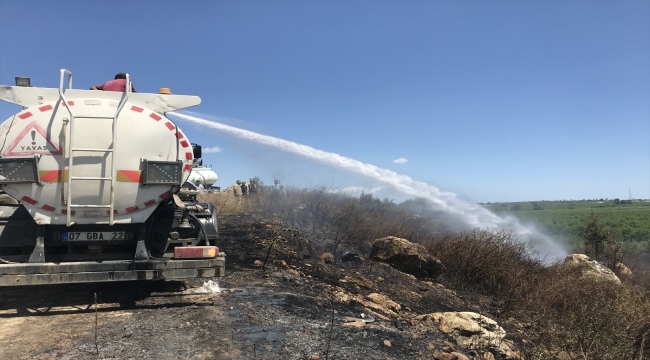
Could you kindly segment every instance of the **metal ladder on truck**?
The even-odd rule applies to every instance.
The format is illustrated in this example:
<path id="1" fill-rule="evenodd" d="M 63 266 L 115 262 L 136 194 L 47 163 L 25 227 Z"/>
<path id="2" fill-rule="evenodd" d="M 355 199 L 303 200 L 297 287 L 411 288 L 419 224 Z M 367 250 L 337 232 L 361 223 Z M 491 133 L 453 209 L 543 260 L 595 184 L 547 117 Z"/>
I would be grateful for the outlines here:
<path id="1" fill-rule="evenodd" d="M 60 100 L 65 106 L 70 115 L 69 123 L 70 129 L 68 159 L 67 196 L 65 201 L 66 211 L 66 220 L 67 226 L 72 226 L 71 217 L 73 208 L 89 208 L 108 209 L 109 219 L 109 225 L 114 225 L 114 203 L 116 174 L 115 165 L 116 137 L 116 129 L 117 119 L 127 101 L 131 92 L 131 84 L 130 75 L 126 73 L 126 88 L 117 107 L 115 115 L 111 117 L 101 116 L 75 116 L 72 112 L 65 96 L 65 92 L 63 87 L 65 75 L 68 74 L 68 82 L 66 90 L 71 89 L 72 83 L 72 73 L 65 69 L 60 69 L 60 75 L 59 92 Z M 111 148 L 104 149 L 92 148 L 74 148 L 74 124 L 77 119 L 112 119 L 112 141 Z M 91 180 L 110 181 L 110 204 L 97 204 L 89 205 L 72 203 L 73 181 L 86 181 Z M 73 176 L 74 162 L 74 152 L 95 152 L 111 154 L 111 159 L 110 176 L 106 177 L 97 176 Z M 65 118 L 64 120 L 64 137 L 65 135 Z"/>

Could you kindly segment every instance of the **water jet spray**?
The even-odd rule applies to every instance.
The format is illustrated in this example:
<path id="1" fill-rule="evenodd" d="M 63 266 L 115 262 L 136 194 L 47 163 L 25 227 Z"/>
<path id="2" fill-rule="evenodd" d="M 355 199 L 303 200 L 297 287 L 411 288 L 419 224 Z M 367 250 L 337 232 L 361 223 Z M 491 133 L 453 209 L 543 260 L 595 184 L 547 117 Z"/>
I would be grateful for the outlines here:
<path id="1" fill-rule="evenodd" d="M 554 259 L 560 259 L 568 254 L 563 246 L 531 225 L 524 225 L 515 217 L 510 215 L 501 217 L 491 212 L 480 205 L 463 200 L 453 193 L 443 191 L 434 186 L 415 180 L 408 176 L 370 164 L 365 163 L 337 154 L 316 149 L 309 146 L 246 130 L 204 119 L 198 116 L 180 113 L 171 114 L 183 120 L 228 133 L 237 137 L 276 148 L 280 150 L 300 155 L 327 165 L 350 171 L 369 177 L 387 184 L 399 192 L 409 195 L 426 199 L 434 209 L 455 215 L 470 227 L 497 230 L 510 230 L 521 240 L 531 244 L 538 253 L 543 257 Z"/>

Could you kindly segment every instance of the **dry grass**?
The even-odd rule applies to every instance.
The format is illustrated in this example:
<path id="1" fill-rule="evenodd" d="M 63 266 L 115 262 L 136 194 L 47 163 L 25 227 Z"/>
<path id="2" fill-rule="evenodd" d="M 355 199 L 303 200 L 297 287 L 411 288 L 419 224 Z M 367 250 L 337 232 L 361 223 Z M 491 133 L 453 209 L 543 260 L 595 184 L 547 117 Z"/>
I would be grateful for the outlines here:
<path id="1" fill-rule="evenodd" d="M 495 232 L 478 229 L 470 232 L 452 234 L 439 230 L 439 219 L 417 215 L 391 201 L 377 199 L 368 194 L 357 197 L 329 193 L 326 189 L 280 189 L 262 188 L 260 194 L 244 198 L 225 193 L 204 196 L 202 200 L 214 202 L 220 214 L 257 211 L 305 234 L 315 254 L 326 252 L 334 254 L 335 260 L 344 250 L 352 250 L 367 257 L 375 239 L 387 236 L 397 236 L 423 245 L 446 266 L 442 276 L 448 284 L 456 288 L 493 296 L 500 309 L 486 309 L 486 312 L 496 311 L 525 324 L 525 334 L 520 337 L 529 339 L 524 349 L 532 359 L 554 359 L 559 352 L 568 359 L 631 359 L 636 354 L 635 360 L 648 359 L 648 350 L 640 356 L 639 349 L 650 346 L 650 302 L 642 281 L 630 281 L 619 285 L 581 277 L 576 271 L 556 265 L 547 265 L 533 257 L 531 249 L 507 232 Z"/>
<path id="2" fill-rule="evenodd" d="M 201 195 L 198 197 L 198 201 L 207 202 L 212 202 L 215 206 L 218 216 L 234 214 L 254 210 L 259 208 L 259 197 L 255 196 L 245 196 L 237 195 L 232 191 L 225 191 L 221 192 L 217 192 L 209 194 Z"/>

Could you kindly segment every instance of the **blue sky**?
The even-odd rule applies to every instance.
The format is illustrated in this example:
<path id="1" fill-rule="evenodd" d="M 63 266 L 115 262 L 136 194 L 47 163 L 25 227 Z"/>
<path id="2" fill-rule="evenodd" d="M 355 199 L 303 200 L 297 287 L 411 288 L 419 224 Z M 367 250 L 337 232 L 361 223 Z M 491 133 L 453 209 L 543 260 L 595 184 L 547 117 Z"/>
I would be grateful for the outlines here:
<path id="1" fill-rule="evenodd" d="M 110 80 L 118 71 L 130 72 L 139 92 L 157 92 L 160 87 L 170 87 L 173 93 L 199 95 L 203 104 L 191 110 L 220 119 L 226 124 L 296 142 L 396 171 L 478 202 L 628 197 L 630 189 L 634 198 L 650 198 L 650 2 L 646 1 L 207 1 L 0 1 L 0 83 L 12 85 L 16 76 L 30 76 L 34 86 L 58 87 L 58 69 L 66 68 L 74 72 L 74 87 L 85 88 Z M 203 156 L 219 175 L 222 186 L 256 175 L 269 183 L 277 176 L 286 185 L 376 188 L 373 181 L 225 134 L 179 121 L 191 141 L 223 150 Z M 9 118 L 18 107 L 0 102 L 0 119 Z"/>

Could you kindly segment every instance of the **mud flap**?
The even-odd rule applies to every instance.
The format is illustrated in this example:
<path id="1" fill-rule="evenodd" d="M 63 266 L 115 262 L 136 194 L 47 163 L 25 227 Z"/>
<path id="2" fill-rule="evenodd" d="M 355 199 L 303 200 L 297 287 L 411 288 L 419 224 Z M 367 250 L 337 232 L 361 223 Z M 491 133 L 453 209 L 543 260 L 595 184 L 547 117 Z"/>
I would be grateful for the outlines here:
<path id="1" fill-rule="evenodd" d="M 0 204 L 0 248 L 15 247 L 13 248 L 24 247 L 32 247 L 36 244 L 37 232 L 37 225 L 31 216 L 23 206 L 19 204 Z"/>
<path id="2" fill-rule="evenodd" d="M 138 231 L 138 239 L 136 247 L 135 255 L 134 260 L 140 261 L 149 259 L 150 255 L 145 241 L 146 237 L 146 228 L 144 225 L 140 225 Z"/>
<path id="3" fill-rule="evenodd" d="M 135 255 L 135 260 L 148 260 L 149 258 L 149 254 L 145 244 L 145 240 L 138 240 L 137 243 Z"/>

